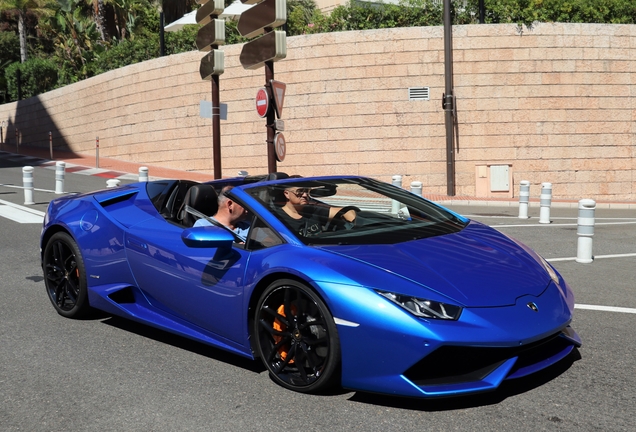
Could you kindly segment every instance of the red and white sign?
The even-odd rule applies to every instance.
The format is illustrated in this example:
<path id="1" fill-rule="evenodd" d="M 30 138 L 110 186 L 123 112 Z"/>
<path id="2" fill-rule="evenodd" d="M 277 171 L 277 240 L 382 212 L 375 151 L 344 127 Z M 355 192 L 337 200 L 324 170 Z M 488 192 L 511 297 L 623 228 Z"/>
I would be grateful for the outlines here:
<path id="1" fill-rule="evenodd" d="M 256 97 L 256 108 L 257 112 L 260 117 L 266 117 L 269 110 L 269 97 L 266 89 L 263 87 L 258 90 Z"/>
<path id="2" fill-rule="evenodd" d="M 270 80 L 270 82 L 274 99 L 274 107 L 278 118 L 281 118 L 283 108 L 285 91 L 286 89 L 286 84 L 280 81 Z"/>
<path id="3" fill-rule="evenodd" d="M 283 162 L 285 158 L 286 150 L 286 144 L 284 136 L 282 133 L 277 133 L 274 138 L 274 142 L 276 158 L 278 162 Z"/>

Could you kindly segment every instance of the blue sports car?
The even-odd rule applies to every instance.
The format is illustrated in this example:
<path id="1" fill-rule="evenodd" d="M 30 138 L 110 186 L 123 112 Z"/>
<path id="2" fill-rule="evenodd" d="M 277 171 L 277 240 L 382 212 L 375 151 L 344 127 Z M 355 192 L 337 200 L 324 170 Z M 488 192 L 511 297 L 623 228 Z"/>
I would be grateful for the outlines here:
<path id="1" fill-rule="evenodd" d="M 368 178 L 352 176 L 302 178 L 276 173 L 199 183 L 181 180 L 161 180 L 59 198 L 49 204 L 41 236 L 42 263 L 47 294 L 59 315 L 77 317 L 96 309 L 166 330 L 253 359 L 259 357 L 276 383 L 298 392 L 317 392 L 333 386 L 362 391 L 413 397 L 452 396 L 494 390 L 504 381 L 532 374 L 561 360 L 582 343 L 570 325 L 574 304 L 572 290 L 554 268 L 530 248 L 489 227 L 390 184 Z M 243 236 L 216 215 L 230 200 L 235 216 L 240 213 Z"/>

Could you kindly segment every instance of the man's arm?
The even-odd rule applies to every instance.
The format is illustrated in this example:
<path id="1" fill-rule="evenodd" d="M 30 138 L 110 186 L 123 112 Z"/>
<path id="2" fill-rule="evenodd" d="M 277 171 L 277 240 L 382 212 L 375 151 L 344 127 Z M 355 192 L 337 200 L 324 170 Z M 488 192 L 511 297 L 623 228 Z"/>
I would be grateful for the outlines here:
<path id="1" fill-rule="evenodd" d="M 354 222 L 355 218 L 356 218 L 356 214 L 355 210 L 350 210 L 347 212 L 342 216 L 345 221 L 350 222 Z M 343 208 L 341 207 L 330 207 L 329 212 L 329 220 L 333 219 L 333 218 L 337 213 L 339 211 Z"/>

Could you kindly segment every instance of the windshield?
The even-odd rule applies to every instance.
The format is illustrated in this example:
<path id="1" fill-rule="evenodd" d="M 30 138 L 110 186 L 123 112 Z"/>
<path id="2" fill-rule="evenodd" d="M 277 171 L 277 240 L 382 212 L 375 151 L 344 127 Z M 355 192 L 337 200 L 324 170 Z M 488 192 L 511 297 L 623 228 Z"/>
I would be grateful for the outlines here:
<path id="1" fill-rule="evenodd" d="M 343 178 L 324 180 L 312 180 L 300 178 L 291 182 L 248 188 L 247 192 L 262 203 L 305 244 L 325 245 L 336 244 L 392 244 L 457 232 L 465 227 L 468 220 L 446 209 L 404 190 L 382 182 L 366 178 Z"/>

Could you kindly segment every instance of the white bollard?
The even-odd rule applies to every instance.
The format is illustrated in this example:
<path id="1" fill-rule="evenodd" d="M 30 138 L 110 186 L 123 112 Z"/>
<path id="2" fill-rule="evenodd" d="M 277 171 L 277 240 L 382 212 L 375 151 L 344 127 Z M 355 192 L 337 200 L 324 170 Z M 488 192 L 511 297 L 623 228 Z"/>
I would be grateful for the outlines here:
<path id="1" fill-rule="evenodd" d="M 596 203 L 593 199 L 583 199 L 579 201 L 577 225 L 578 225 L 577 230 L 578 238 L 576 262 L 581 263 L 591 263 L 593 260 L 592 249 L 595 219 L 594 215 Z"/>
<path id="2" fill-rule="evenodd" d="M 144 166 L 143 166 L 139 168 L 139 182 L 148 182 L 148 168 Z"/>
<path id="3" fill-rule="evenodd" d="M 23 174 L 23 178 L 24 194 L 25 199 L 24 204 L 27 205 L 31 205 L 35 204 L 33 200 L 33 189 L 34 191 L 33 174 L 34 168 L 31 166 L 25 166 L 22 170 Z"/>
<path id="4" fill-rule="evenodd" d="M 528 210 L 530 190 L 530 182 L 526 180 L 522 180 L 520 183 L 519 206 L 519 213 L 518 218 L 523 219 L 528 219 Z"/>
<path id="5" fill-rule="evenodd" d="M 402 188 L 402 176 L 400 175 L 396 175 L 392 176 L 392 185 Z M 400 205 L 399 201 L 393 200 L 392 201 L 392 206 L 391 213 L 394 214 L 398 214 L 398 213 L 400 209 Z"/>
<path id="6" fill-rule="evenodd" d="M 418 181 L 412 181 L 410 185 L 411 189 L 411 193 L 415 194 L 419 196 L 422 196 L 422 182 Z"/>
<path id="7" fill-rule="evenodd" d="M 55 194 L 64 194 L 65 169 L 65 162 L 61 161 L 56 162 L 55 181 Z"/>
<path id="8" fill-rule="evenodd" d="M 114 188 L 119 186 L 120 182 L 120 180 L 116 179 L 108 179 L 106 183 L 107 183 L 107 188 Z"/>
<path id="9" fill-rule="evenodd" d="M 552 183 L 542 183 L 542 186 L 540 198 L 540 216 L 539 223 L 547 224 L 551 223 L 550 218 L 550 210 L 552 194 Z"/>

